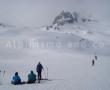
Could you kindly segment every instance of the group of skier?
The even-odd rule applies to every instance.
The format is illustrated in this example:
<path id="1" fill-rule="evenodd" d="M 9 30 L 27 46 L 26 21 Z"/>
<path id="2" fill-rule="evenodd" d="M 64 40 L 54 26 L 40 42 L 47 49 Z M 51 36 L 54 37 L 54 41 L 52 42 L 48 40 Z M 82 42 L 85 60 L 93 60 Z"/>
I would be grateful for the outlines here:
<path id="1" fill-rule="evenodd" d="M 19 84 L 23 84 L 27 83 L 28 84 L 35 83 L 37 79 L 39 84 L 40 82 L 40 81 L 42 78 L 42 73 L 43 67 L 41 63 L 39 62 L 36 68 L 36 72 L 37 72 L 38 79 L 35 78 L 37 78 L 35 73 L 31 70 L 29 74 L 28 75 L 28 81 L 26 82 L 22 82 L 20 77 L 18 73 L 19 72 L 15 72 L 15 74 L 12 79 L 11 84 L 18 85 Z"/>
<path id="2" fill-rule="evenodd" d="M 20 77 L 18 73 L 19 72 L 15 72 L 15 74 L 12 79 L 11 84 L 17 85 L 20 84 L 25 84 L 25 83 L 29 84 L 37 82 L 35 81 L 38 80 L 38 82 L 39 84 L 41 79 L 42 81 L 42 70 L 44 69 L 41 63 L 39 62 L 36 68 L 37 76 L 36 75 L 31 69 L 30 73 L 28 75 L 28 81 L 26 82 L 22 82 Z M 92 61 L 92 66 L 94 66 L 96 59 L 97 61 L 97 56 L 94 56 L 94 59 Z M 37 78 L 37 79 L 36 79 L 36 78 Z"/>

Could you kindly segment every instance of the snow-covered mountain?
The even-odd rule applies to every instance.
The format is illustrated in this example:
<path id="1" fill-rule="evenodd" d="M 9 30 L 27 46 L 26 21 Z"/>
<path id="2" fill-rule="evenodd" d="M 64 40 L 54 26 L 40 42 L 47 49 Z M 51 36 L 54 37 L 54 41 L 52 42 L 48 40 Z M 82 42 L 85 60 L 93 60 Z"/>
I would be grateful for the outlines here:
<path id="1" fill-rule="evenodd" d="M 51 25 L 47 26 L 46 27 L 47 30 L 53 29 L 56 30 L 64 31 L 66 28 L 66 31 L 71 29 L 71 31 L 74 31 L 78 29 L 82 31 L 85 30 L 89 32 L 95 32 L 93 31 L 97 32 L 101 32 L 105 34 L 109 34 L 108 35 L 110 34 L 109 29 L 109 27 L 110 29 L 109 24 L 106 23 L 93 17 L 91 14 L 87 15 L 85 13 L 85 15 L 81 13 L 77 12 L 62 11 L 60 14 L 55 17 Z"/>
<path id="2" fill-rule="evenodd" d="M 109 71 L 110 63 L 109 57 L 110 53 L 110 35 L 109 26 L 105 23 L 101 23 L 101 21 L 95 20 L 89 16 L 85 16 L 76 12 L 72 13 L 68 12 L 61 12 L 58 16 L 57 15 L 51 25 L 37 28 L 35 27 L 32 28 L 28 27 L 19 28 L 13 26 L 13 27 L 6 25 L 1 25 L 0 28 L 0 69 L 6 71 L 5 75 L 1 75 L 0 81 L 1 87 L 0 85 L 0 90 L 26 90 L 24 89 L 31 90 L 37 90 L 35 89 L 44 90 L 56 90 L 54 89 L 61 90 L 87 90 L 85 89 L 94 90 L 101 90 L 99 89 L 105 90 L 109 90 L 110 86 L 110 80 L 108 79 L 110 75 L 110 69 Z M 13 86 L 10 83 L 12 76 L 14 72 L 18 71 L 23 81 L 27 81 L 27 75 L 31 69 L 35 72 L 36 65 L 38 61 L 42 62 L 44 66 L 43 77 L 44 78 L 49 78 L 49 80 L 47 81 L 41 81 L 40 85 L 36 83 L 36 84 L 29 85 Z M 98 56 L 98 60 L 94 62 L 96 63 L 94 67 L 91 66 L 91 62 L 94 58 L 94 54 Z M 50 72 L 47 72 L 47 66 L 49 71 Z"/>
<path id="3" fill-rule="evenodd" d="M 53 25 L 57 24 L 55 25 L 60 26 L 66 24 L 70 24 L 74 23 L 72 24 L 77 23 L 83 23 L 87 22 L 96 21 L 91 19 L 93 18 L 89 17 L 84 17 L 84 16 L 77 12 L 73 12 L 73 13 L 66 11 L 68 12 L 63 11 L 57 16 L 56 16 L 53 22 Z"/>
<path id="4" fill-rule="evenodd" d="M 88 45 L 92 50 L 95 46 L 93 45 L 96 45 L 96 47 L 100 47 L 100 48 L 103 52 L 107 50 L 108 48 L 109 50 L 109 44 L 110 40 L 107 38 L 110 38 L 110 34 L 109 27 L 110 29 L 109 25 L 106 24 L 108 23 L 105 23 L 99 20 L 94 19 L 92 16 L 89 16 L 85 15 L 85 16 L 80 13 L 75 12 L 71 13 L 72 12 L 66 12 L 62 11 L 59 15 L 57 15 L 52 23 L 52 25 L 46 27 L 46 29 L 44 26 L 43 30 L 45 30 L 45 29 L 51 32 L 54 31 L 52 32 L 57 32 L 64 33 L 68 35 L 72 35 L 71 36 L 80 38 L 79 40 L 74 38 L 72 39 L 75 40 L 82 44 L 86 44 L 86 45 L 88 49 Z M 106 48 L 104 51 L 103 48 Z M 98 51 L 97 49 L 96 51 Z"/>
<path id="5" fill-rule="evenodd" d="M 45 41 L 48 42 L 52 41 L 57 42 L 57 41 L 61 42 L 62 46 L 62 50 L 64 50 L 68 45 L 68 43 L 72 44 L 71 48 L 81 50 L 83 49 L 83 51 L 88 51 L 88 50 L 93 52 L 102 53 L 109 54 L 107 50 L 109 49 L 110 45 L 110 36 L 109 25 L 108 27 L 106 23 L 101 23 L 101 21 L 97 20 L 96 20 L 91 16 L 87 15 L 83 15 L 83 14 L 76 12 L 72 12 L 74 13 L 62 11 L 59 15 L 58 14 L 52 22 L 52 25 L 47 26 L 45 27 L 33 28 L 25 27 L 21 28 L 13 27 L 9 27 L 8 25 L 4 27 L 1 24 L 0 29 L 1 27 L 0 32 L 1 30 L 0 35 L 1 35 L 0 38 L 13 39 L 32 39 L 32 38 L 45 42 Z M 78 47 L 74 47 L 74 44 L 77 44 L 78 42 Z M 96 49 L 101 49 L 100 51 Z M 68 49 L 67 47 L 66 49 Z"/>

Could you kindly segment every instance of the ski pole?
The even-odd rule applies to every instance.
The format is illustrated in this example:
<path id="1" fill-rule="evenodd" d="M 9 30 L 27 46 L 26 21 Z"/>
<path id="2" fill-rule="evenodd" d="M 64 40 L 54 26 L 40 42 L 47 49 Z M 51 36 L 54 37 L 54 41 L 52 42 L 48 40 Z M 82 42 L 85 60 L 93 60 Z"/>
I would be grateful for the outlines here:
<path id="1" fill-rule="evenodd" d="M 0 84 L 3 84 L 4 77 L 5 73 L 5 71 L 0 71 L 0 77 L 1 81 L 0 79 Z"/>
<path id="2" fill-rule="evenodd" d="M 46 78 L 46 73 L 44 69 L 45 80 Z"/>
<path id="3" fill-rule="evenodd" d="M 48 68 L 46 64 L 47 72 L 47 80 L 48 78 Z"/>

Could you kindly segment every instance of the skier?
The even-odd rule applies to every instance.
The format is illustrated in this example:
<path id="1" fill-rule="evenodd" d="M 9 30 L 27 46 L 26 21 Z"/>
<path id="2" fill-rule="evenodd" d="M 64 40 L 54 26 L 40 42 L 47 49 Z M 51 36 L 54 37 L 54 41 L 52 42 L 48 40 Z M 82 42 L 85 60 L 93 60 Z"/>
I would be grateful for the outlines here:
<path id="1" fill-rule="evenodd" d="M 92 62 L 92 66 L 94 66 L 95 62 L 93 58 Z"/>
<path id="2" fill-rule="evenodd" d="M 18 72 L 15 72 L 15 74 L 12 79 L 11 84 L 18 85 L 18 84 L 22 84 L 20 76 L 19 77 Z"/>
<path id="3" fill-rule="evenodd" d="M 42 78 L 42 71 L 43 67 L 41 63 L 39 62 L 37 66 L 36 70 L 38 74 L 38 83 L 40 83 L 40 81 Z"/>
<path id="4" fill-rule="evenodd" d="M 36 74 L 31 70 L 29 74 L 28 75 L 28 82 L 27 83 L 29 84 L 37 82 L 36 81 Z"/>
<path id="5" fill-rule="evenodd" d="M 95 60 L 97 60 L 97 56 L 96 55 L 94 56 Z"/>

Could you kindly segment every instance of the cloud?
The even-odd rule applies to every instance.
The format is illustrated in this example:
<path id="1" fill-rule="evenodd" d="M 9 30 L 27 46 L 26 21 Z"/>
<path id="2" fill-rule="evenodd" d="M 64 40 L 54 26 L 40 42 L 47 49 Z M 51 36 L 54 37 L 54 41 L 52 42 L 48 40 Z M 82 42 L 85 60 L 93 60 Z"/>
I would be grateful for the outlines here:
<path id="1" fill-rule="evenodd" d="M 110 21 L 109 17 L 110 15 L 109 6 L 110 8 L 110 1 L 108 0 L 0 0 L 0 22 L 3 22 L 20 26 L 39 26 L 49 24 L 51 23 L 55 16 L 63 10 L 70 11 L 76 11 L 84 13 L 91 13 L 99 19 L 107 21 Z"/>

